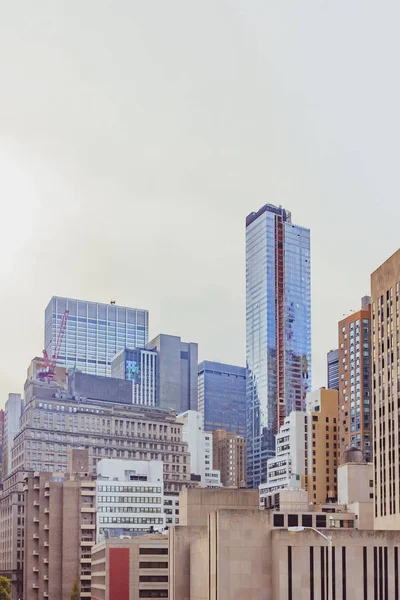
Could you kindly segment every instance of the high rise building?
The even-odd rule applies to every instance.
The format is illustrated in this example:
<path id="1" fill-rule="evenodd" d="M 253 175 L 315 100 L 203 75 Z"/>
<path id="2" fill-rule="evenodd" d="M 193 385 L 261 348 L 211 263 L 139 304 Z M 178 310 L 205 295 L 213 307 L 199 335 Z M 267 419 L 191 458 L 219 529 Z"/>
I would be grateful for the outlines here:
<path id="1" fill-rule="evenodd" d="M 89 451 L 89 464 L 91 474 L 96 475 L 96 465 L 103 458 L 126 458 L 138 460 L 162 460 L 164 464 L 164 492 L 178 493 L 183 485 L 190 481 L 190 469 L 188 448 L 182 437 L 182 426 L 173 412 L 150 407 L 142 407 L 96 399 L 72 397 L 54 383 L 30 382 L 25 391 L 25 406 L 21 421 L 21 429 L 15 438 L 12 453 L 12 468 L 36 471 L 67 471 L 67 457 L 69 448 L 85 446 Z"/>
<path id="2" fill-rule="evenodd" d="M 23 401 L 20 394 L 10 393 L 5 404 L 4 425 L 3 454 L 3 477 L 7 476 L 12 470 L 12 450 L 14 437 L 16 436 L 20 429 L 20 419 L 23 408 Z"/>
<path id="3" fill-rule="evenodd" d="M 24 571 L 24 598 L 30 599 L 41 598 L 56 598 L 60 600 L 70 600 L 74 583 L 78 584 L 79 600 L 91 599 L 91 549 L 95 542 L 96 528 L 95 482 L 90 478 L 87 449 L 73 449 L 70 453 L 67 473 L 36 472 L 25 475 L 25 548 Z"/>
<path id="4" fill-rule="evenodd" d="M 260 485 L 260 496 L 262 500 L 266 495 L 281 489 L 301 489 L 304 485 L 306 470 L 306 447 L 307 415 L 305 411 L 292 411 L 285 421 L 276 437 L 276 452 L 275 456 L 267 460 L 267 482 Z"/>
<path id="5" fill-rule="evenodd" d="M 213 465 L 221 474 L 221 483 L 227 487 L 246 487 L 246 439 L 234 433 L 219 429 L 213 432 L 212 436 L 213 442 Z"/>
<path id="6" fill-rule="evenodd" d="M 221 487 L 220 472 L 213 468 L 213 449 L 212 434 L 208 432 L 203 431 L 201 414 L 196 411 L 187 411 L 178 415 L 177 420 L 183 424 L 182 433 L 182 439 L 188 444 L 188 448 L 190 455 L 190 462 L 191 478 L 192 482 L 197 482 L 203 487 Z"/>
<path id="7" fill-rule="evenodd" d="M 148 311 L 134 308 L 128 308 L 111 304 L 105 304 L 58 297 L 52 297 L 45 311 L 45 331 L 44 346 L 50 358 L 54 353 L 59 330 L 65 310 L 69 310 L 66 326 L 65 334 L 62 341 L 57 365 L 79 370 L 91 374 L 109 376 L 111 372 L 111 360 L 118 351 L 126 347 L 144 347 L 148 340 Z"/>
<path id="8" fill-rule="evenodd" d="M 327 353 L 327 389 L 334 389 L 339 390 L 339 351 L 337 348 L 336 350 L 332 350 Z"/>
<path id="9" fill-rule="evenodd" d="M 169 408 L 178 413 L 188 410 L 197 410 L 198 402 L 197 380 L 198 358 L 198 344 L 182 342 L 180 337 L 165 334 L 161 334 L 146 344 L 146 348 L 157 352 L 157 368 L 156 387 L 157 405 L 162 408 Z"/>
<path id="10" fill-rule="evenodd" d="M 206 431 L 212 432 L 219 429 L 235 433 L 244 437 L 246 436 L 246 369 L 242 367 L 210 361 L 204 361 L 198 365 L 198 407 L 203 419 L 203 426 Z"/>
<path id="11" fill-rule="evenodd" d="M 343 464 L 344 452 L 350 448 L 356 448 L 361 450 L 367 462 L 371 460 L 372 417 L 371 406 L 371 360 L 372 356 L 371 345 L 371 298 L 367 296 L 361 300 L 361 309 L 350 314 L 339 322 L 338 329 L 339 351 L 339 398 L 340 464 Z"/>
<path id="12" fill-rule="evenodd" d="M 132 395 L 133 403 L 148 406 L 158 406 L 157 389 L 157 351 L 154 351 L 142 348 L 125 348 L 115 355 L 111 363 L 111 376 L 115 378 L 124 379 L 132 382 Z"/>
<path id="13" fill-rule="evenodd" d="M 374 423 L 373 437 L 374 441 L 373 456 L 374 465 L 375 529 L 400 529 L 400 439 L 399 435 L 400 425 L 399 411 L 400 383 L 400 321 L 399 306 L 400 276 L 400 249 L 371 274 L 372 312 L 372 342 L 373 346 L 372 369 L 372 380 Z"/>
<path id="14" fill-rule="evenodd" d="M 122 536 L 133 536 L 147 532 L 151 527 L 155 530 L 162 531 L 164 527 L 163 488 L 163 465 L 162 461 L 153 460 L 149 461 L 138 461 L 111 459 L 101 459 L 97 465 L 96 497 L 97 517 L 97 541 L 107 538 L 114 538 Z"/>
<path id="15" fill-rule="evenodd" d="M 310 503 L 319 504 L 336 501 L 338 496 L 337 485 L 337 473 L 339 449 L 338 420 L 338 391 L 323 388 L 307 394 L 307 446 L 306 461 L 308 474 L 306 479 Z"/>
<path id="16" fill-rule="evenodd" d="M 287 415 L 293 410 L 304 410 L 306 393 L 311 387 L 311 306 L 310 283 L 310 230 L 292 223 L 290 213 L 282 208 L 267 204 L 256 213 L 251 213 L 246 220 L 246 351 L 247 373 L 247 482 L 250 487 L 256 487 L 266 480 L 266 461 L 275 453 L 275 436 Z"/>

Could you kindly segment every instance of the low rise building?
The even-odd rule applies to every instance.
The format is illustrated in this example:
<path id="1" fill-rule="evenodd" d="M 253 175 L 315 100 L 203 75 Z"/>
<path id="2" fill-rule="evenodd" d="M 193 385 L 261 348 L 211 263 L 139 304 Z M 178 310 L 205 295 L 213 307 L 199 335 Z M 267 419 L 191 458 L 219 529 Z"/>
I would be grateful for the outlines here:
<path id="1" fill-rule="evenodd" d="M 69 454 L 69 462 L 67 472 L 35 472 L 25 476 L 25 547 L 24 570 L 24 598 L 31 600 L 46 598 L 61 600 L 70 600 L 74 582 L 78 584 L 79 600 L 91 599 L 91 549 L 96 539 L 96 510 L 95 501 L 96 491 L 95 484 L 89 472 L 88 452 L 84 449 L 72 449 Z"/>
<path id="2" fill-rule="evenodd" d="M 163 482 L 163 461 L 137 461 L 110 459 L 102 459 L 97 465 L 96 497 L 97 515 L 97 540 L 142 534 L 152 529 L 162 531 L 164 527 Z"/>
<path id="3" fill-rule="evenodd" d="M 138 600 L 144 598 L 168 598 L 168 535 L 151 534 L 130 539 L 108 539 L 99 543 L 92 548 L 92 600 Z"/>
<path id="4" fill-rule="evenodd" d="M 369 531 L 341 526 L 347 513 L 279 513 L 273 510 L 254 510 L 248 506 L 249 497 L 246 493 L 256 490 L 195 490 L 182 491 L 186 503 L 185 513 L 192 516 L 184 526 L 172 528 L 169 532 L 169 600 L 183 600 L 244 598 L 248 600 L 304 600 L 326 598 L 361 600 L 376 598 L 397 599 L 399 587 L 399 559 L 400 531 Z M 221 499 L 228 505 L 228 497 L 222 493 L 236 493 L 229 506 L 222 507 Z M 310 527 L 318 528 L 325 538 L 308 529 Z M 330 552 L 328 535 L 333 541 Z M 290 534 L 288 527 L 295 528 Z M 325 505 L 324 509 L 329 510 L 330 505 Z M 290 492 L 282 491 L 276 493 L 285 494 Z"/>
<path id="5" fill-rule="evenodd" d="M 228 432 L 220 429 L 218 429 L 212 433 L 213 443 L 213 467 L 221 473 L 221 483 L 227 487 L 246 487 L 246 439 L 232 432 Z"/>

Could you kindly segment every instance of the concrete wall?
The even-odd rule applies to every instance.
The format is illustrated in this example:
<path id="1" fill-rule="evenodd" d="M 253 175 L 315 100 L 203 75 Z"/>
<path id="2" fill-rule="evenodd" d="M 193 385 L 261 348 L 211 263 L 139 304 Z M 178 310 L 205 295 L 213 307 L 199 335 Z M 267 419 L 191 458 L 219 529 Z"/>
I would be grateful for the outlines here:
<path id="1" fill-rule="evenodd" d="M 338 499 L 339 503 L 348 504 L 355 502 L 368 502 L 372 501 L 371 494 L 373 494 L 373 463 L 348 463 L 338 467 L 337 477 L 338 479 Z"/>
<path id="2" fill-rule="evenodd" d="M 207 527 L 187 527 L 177 526 L 169 529 L 169 600 L 191 600 L 191 545 L 196 543 L 197 539 L 203 539 L 207 542 L 208 540 Z M 196 572 L 202 569 L 199 565 L 199 560 L 203 555 L 199 553 L 199 547 L 193 554 L 193 560 L 196 567 Z M 196 590 L 196 584 L 193 584 L 193 590 Z"/>
<path id="3" fill-rule="evenodd" d="M 224 508 L 229 509 L 248 509 L 259 508 L 259 494 L 258 489 L 253 490 L 241 489 L 242 490 L 220 488 L 214 489 L 188 488 L 190 489 L 183 489 L 180 493 L 180 524 L 190 526 L 207 526 L 208 515 L 213 511 Z"/>

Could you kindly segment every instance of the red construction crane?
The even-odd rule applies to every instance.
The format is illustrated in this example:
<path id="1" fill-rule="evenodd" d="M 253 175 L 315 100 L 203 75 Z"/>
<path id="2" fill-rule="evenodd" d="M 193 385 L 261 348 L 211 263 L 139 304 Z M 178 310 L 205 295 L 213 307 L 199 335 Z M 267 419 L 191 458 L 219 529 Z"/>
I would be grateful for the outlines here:
<path id="1" fill-rule="evenodd" d="M 52 357 L 50 359 L 46 350 L 43 350 L 44 363 L 45 369 L 44 371 L 39 373 L 38 376 L 40 380 L 48 379 L 50 380 L 54 379 L 55 375 L 55 370 L 56 364 L 59 354 L 62 342 L 66 329 L 67 320 L 69 312 L 68 310 L 65 310 L 61 322 L 54 351 Z"/>

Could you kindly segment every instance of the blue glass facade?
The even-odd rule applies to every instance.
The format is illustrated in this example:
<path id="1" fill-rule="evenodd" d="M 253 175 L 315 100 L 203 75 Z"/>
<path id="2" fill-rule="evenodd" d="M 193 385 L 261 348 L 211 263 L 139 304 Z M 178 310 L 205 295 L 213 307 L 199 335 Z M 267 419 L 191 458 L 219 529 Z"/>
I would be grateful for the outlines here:
<path id="1" fill-rule="evenodd" d="M 45 311 L 45 348 L 49 356 L 53 355 L 58 333 L 65 309 L 69 311 L 65 333 L 62 343 L 57 364 L 69 368 L 75 368 L 83 372 L 97 375 L 110 376 L 111 372 L 111 360 L 117 352 L 126 347 L 144 347 L 148 340 L 148 311 L 138 309 L 57 297 L 52 297 Z"/>
<path id="2" fill-rule="evenodd" d="M 275 452 L 275 435 L 286 416 L 293 410 L 305 409 L 305 395 L 311 388 L 311 300 L 310 277 L 310 230 L 292 224 L 290 214 L 284 209 L 266 204 L 262 209 L 246 218 L 246 353 L 247 375 L 246 400 L 247 443 L 247 480 L 249 487 L 256 487 L 266 480 L 266 462 Z"/>
<path id="3" fill-rule="evenodd" d="M 246 437 L 246 369 L 242 367 L 203 360 L 198 369 L 198 410 L 202 414 L 204 430 L 210 432 L 220 429 Z"/>

